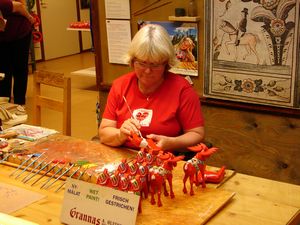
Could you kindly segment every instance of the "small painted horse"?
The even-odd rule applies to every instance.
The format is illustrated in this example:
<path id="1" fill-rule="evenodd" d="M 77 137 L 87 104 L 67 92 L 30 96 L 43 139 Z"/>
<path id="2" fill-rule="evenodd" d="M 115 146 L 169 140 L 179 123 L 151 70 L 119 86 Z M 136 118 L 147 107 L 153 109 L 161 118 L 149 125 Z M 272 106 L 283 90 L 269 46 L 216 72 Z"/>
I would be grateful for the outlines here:
<path id="1" fill-rule="evenodd" d="M 205 169 L 206 165 L 205 164 L 205 160 L 211 156 L 211 155 L 217 151 L 217 148 L 213 147 L 209 149 L 206 145 L 201 143 L 196 146 L 191 147 L 187 148 L 192 151 L 197 152 L 195 156 L 184 164 L 183 169 L 185 174 L 183 180 L 184 185 L 183 192 L 187 194 L 186 182 L 189 177 L 190 183 L 190 195 L 194 195 L 193 185 L 195 182 L 196 186 L 199 186 L 199 177 L 205 177 Z M 201 179 L 202 183 L 202 188 L 206 188 L 205 179 Z"/>
<path id="2" fill-rule="evenodd" d="M 170 189 L 170 197 L 174 199 L 175 195 L 173 191 L 172 183 L 172 179 L 173 177 L 172 172 L 173 168 L 177 166 L 177 162 L 181 160 L 183 160 L 184 156 L 173 157 L 167 156 L 169 158 L 163 162 L 162 166 L 154 166 L 149 170 L 150 178 L 150 189 L 151 199 L 150 201 L 153 206 L 156 203 L 154 197 L 154 193 L 156 192 L 158 197 L 158 201 L 157 203 L 158 207 L 162 207 L 161 196 L 161 192 L 163 186 L 164 188 L 164 195 L 167 196 L 169 195 L 168 191 L 167 191 L 165 182 L 168 181 Z M 162 156 L 166 157 L 166 154 Z"/>

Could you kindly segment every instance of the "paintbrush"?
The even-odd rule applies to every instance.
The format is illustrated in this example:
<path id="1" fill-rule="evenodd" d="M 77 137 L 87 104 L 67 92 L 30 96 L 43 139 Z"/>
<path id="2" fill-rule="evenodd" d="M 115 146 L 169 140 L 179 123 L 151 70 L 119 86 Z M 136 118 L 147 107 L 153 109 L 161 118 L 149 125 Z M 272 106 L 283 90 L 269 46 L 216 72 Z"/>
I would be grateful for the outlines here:
<path id="1" fill-rule="evenodd" d="M 124 95 L 123 98 L 125 102 L 129 112 L 130 112 L 132 120 L 133 119 L 135 119 L 133 115 L 133 112 L 132 112 L 130 107 L 128 103 L 126 98 L 125 97 Z M 144 138 L 143 137 L 141 133 L 140 130 L 138 130 L 138 135 L 139 133 L 140 137 Z"/>
<path id="2" fill-rule="evenodd" d="M 139 136 L 143 139 L 142 140 L 140 144 L 140 147 L 146 147 L 148 146 L 148 142 L 146 140 L 142 135 L 139 129 L 138 132 Z M 133 119 L 135 119 L 133 115 L 133 113 L 128 103 L 126 98 L 125 97 L 124 95 L 123 98 L 127 106 L 129 112 L 130 112 L 132 120 Z"/>

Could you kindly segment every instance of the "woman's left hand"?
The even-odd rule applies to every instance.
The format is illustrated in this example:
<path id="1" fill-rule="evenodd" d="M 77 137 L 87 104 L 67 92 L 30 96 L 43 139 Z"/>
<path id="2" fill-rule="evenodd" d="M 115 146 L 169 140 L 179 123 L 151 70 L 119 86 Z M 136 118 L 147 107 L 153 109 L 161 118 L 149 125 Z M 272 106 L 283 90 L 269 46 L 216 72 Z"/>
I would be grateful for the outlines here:
<path id="1" fill-rule="evenodd" d="M 204 128 L 202 127 L 198 127 L 188 130 L 186 130 L 184 134 L 175 137 L 171 137 L 162 135 L 152 134 L 147 135 L 147 138 L 151 138 L 155 143 L 156 141 L 156 145 L 161 148 L 161 149 L 170 151 L 178 149 L 184 149 L 191 146 L 195 145 L 201 142 L 204 138 Z"/>
<path id="2" fill-rule="evenodd" d="M 164 136 L 164 135 L 149 134 L 148 136 L 147 134 L 147 138 L 149 138 L 153 140 L 159 148 L 163 149 L 164 150 L 171 150 L 170 148 L 172 141 L 173 137 Z"/>

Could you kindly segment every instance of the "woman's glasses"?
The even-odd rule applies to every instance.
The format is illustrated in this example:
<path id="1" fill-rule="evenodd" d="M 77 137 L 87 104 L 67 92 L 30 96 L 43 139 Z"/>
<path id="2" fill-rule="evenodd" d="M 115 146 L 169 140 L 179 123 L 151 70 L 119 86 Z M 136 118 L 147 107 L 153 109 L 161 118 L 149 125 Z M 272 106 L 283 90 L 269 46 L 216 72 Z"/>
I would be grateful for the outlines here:
<path id="1" fill-rule="evenodd" d="M 166 63 L 147 63 L 147 62 L 136 59 L 134 59 L 134 66 L 138 69 L 144 69 L 148 68 L 152 70 L 159 70 L 165 67 Z"/>

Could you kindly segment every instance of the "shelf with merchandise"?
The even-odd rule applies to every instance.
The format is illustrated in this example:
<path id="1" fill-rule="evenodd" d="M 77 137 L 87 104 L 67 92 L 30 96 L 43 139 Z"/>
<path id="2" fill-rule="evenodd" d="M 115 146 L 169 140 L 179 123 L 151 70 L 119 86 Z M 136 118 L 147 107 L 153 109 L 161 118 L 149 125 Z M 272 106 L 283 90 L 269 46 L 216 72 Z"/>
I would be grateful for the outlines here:
<path id="1" fill-rule="evenodd" d="M 169 21 L 175 21 L 190 22 L 196 22 L 200 21 L 200 16 L 193 16 L 195 17 L 187 16 L 170 16 L 168 17 Z"/>

